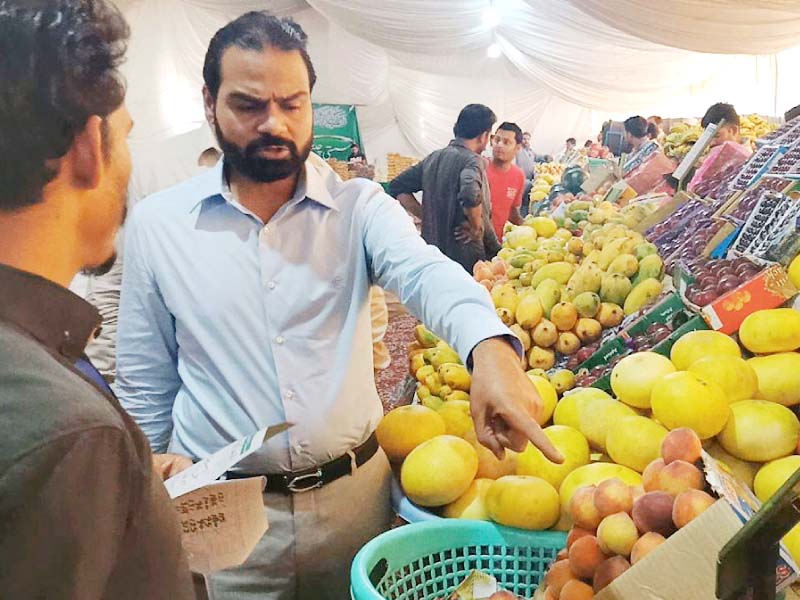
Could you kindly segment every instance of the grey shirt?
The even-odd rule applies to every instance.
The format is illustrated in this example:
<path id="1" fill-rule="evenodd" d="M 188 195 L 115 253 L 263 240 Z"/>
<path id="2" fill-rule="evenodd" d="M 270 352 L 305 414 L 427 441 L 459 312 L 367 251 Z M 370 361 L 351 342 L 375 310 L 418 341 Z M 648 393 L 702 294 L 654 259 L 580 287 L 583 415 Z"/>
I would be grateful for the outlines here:
<path id="1" fill-rule="evenodd" d="M 73 367 L 101 318 L 93 307 L 64 288 L 36 276 L 0 265 L 0 478 L 0 598 L 79 600 L 194 599 L 194 594 L 181 543 L 176 514 L 162 484 L 153 472 L 151 451 L 144 436 L 116 399 Z"/>
<path id="2" fill-rule="evenodd" d="M 493 257 L 500 247 L 491 222 L 491 203 L 484 159 L 466 146 L 463 140 L 456 139 L 443 149 L 434 152 L 419 163 L 402 173 L 389 184 L 389 193 L 396 197 L 402 193 L 423 192 L 422 211 L 422 235 L 426 242 L 437 246 L 447 256 L 460 264 L 471 273 L 475 262 Z M 455 230 L 467 221 L 464 209 L 483 205 L 484 239 L 480 242 L 462 243 L 455 238 Z"/>

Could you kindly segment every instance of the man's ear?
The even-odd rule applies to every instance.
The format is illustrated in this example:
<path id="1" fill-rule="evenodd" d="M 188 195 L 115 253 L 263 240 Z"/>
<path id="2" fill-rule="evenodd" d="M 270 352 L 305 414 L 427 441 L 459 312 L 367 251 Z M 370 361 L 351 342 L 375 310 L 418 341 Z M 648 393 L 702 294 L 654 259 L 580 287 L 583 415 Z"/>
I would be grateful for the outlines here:
<path id="1" fill-rule="evenodd" d="M 216 102 L 206 85 L 203 88 L 204 108 L 207 121 L 213 130 L 216 123 L 216 112 L 215 108 Z"/>
<path id="2" fill-rule="evenodd" d="M 70 163 L 70 170 L 77 186 L 86 189 L 94 189 L 99 186 L 104 167 L 103 138 L 103 119 L 96 115 L 89 117 L 84 127 L 75 137 L 72 145 L 64 160 Z"/>

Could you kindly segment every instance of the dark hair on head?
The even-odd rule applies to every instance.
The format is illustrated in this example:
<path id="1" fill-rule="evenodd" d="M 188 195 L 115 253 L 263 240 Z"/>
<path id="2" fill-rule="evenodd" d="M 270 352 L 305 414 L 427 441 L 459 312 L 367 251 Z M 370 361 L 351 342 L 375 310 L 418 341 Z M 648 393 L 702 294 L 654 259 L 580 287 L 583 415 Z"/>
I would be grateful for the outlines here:
<path id="1" fill-rule="evenodd" d="M 523 136 L 528 135 L 528 136 L 532 136 L 531 132 L 527 131 L 524 131 L 523 134 Z"/>
<path id="2" fill-rule="evenodd" d="M 718 124 L 724 119 L 726 125 L 733 125 L 738 127 L 740 124 L 739 116 L 733 105 L 726 103 L 717 103 L 709 107 L 701 121 L 701 126 L 704 128 L 713 123 Z"/>
<path id="3" fill-rule="evenodd" d="M 465 139 L 472 139 L 476 138 L 484 133 L 491 131 L 496 119 L 494 112 L 487 106 L 480 104 L 469 104 L 463 108 L 459 114 L 453 129 L 455 137 Z"/>
<path id="4" fill-rule="evenodd" d="M 584 144 L 584 147 L 587 148 L 591 147 L 594 143 L 591 139 L 587 139 Z"/>
<path id="5" fill-rule="evenodd" d="M 221 83 L 221 66 L 223 54 L 228 48 L 235 46 L 247 50 L 259 51 L 269 47 L 288 52 L 293 51 L 299 52 L 307 68 L 311 90 L 313 90 L 316 80 L 316 73 L 307 49 L 307 36 L 303 29 L 291 18 L 278 18 L 265 11 L 253 11 L 244 14 L 218 30 L 210 42 L 205 58 L 203 73 L 204 81 L 212 97 L 216 99 Z"/>
<path id="6" fill-rule="evenodd" d="M 58 175 L 58 167 L 51 162 L 65 155 L 92 115 L 105 118 L 120 107 L 124 101 L 125 87 L 118 70 L 124 56 L 129 35 L 128 25 L 116 7 L 102 0 L 0 0 L 0 211 L 13 211 L 41 202 L 44 187 Z M 107 140 L 107 126 L 103 121 L 104 144 Z"/>
<path id="7" fill-rule="evenodd" d="M 656 139 L 658 136 L 658 127 L 655 123 L 651 122 L 647 124 L 647 135 L 652 141 L 652 139 Z"/>
<path id="8" fill-rule="evenodd" d="M 523 133 L 520 127 L 516 123 L 510 122 L 504 122 L 498 126 L 497 130 L 512 131 L 515 135 L 515 140 L 517 144 L 521 144 L 523 140 Z"/>
<path id="9" fill-rule="evenodd" d="M 569 137 L 571 138 L 567 138 L 566 143 L 576 144 L 576 139 L 573 137 Z"/>
<path id="10" fill-rule="evenodd" d="M 647 136 L 648 130 L 648 123 L 642 116 L 632 116 L 624 121 L 624 129 L 636 138 L 643 138 Z"/>

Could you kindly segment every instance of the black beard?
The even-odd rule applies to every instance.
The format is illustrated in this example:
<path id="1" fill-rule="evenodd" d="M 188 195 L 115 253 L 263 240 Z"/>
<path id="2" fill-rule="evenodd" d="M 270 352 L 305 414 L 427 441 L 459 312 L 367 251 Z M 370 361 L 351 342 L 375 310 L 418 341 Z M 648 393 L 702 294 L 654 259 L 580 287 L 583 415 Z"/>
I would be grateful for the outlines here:
<path id="1" fill-rule="evenodd" d="M 260 183 L 269 183 L 286 179 L 299 173 L 310 154 L 313 140 L 309 140 L 305 147 L 299 150 L 294 142 L 267 134 L 263 135 L 243 149 L 225 138 L 218 124 L 215 123 L 216 136 L 224 155 L 226 164 L 241 175 L 252 181 Z M 291 156 L 287 159 L 267 159 L 258 155 L 258 151 L 271 146 L 283 146 L 289 150 Z"/>

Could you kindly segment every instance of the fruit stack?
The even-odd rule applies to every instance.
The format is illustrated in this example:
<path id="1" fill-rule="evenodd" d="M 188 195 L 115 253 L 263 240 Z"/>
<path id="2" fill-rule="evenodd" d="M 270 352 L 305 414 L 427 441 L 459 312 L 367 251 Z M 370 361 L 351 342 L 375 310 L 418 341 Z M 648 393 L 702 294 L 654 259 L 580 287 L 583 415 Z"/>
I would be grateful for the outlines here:
<path id="1" fill-rule="evenodd" d="M 685 265 L 691 275 L 695 278 L 695 282 L 688 286 L 685 294 L 688 301 L 699 307 L 705 307 L 721 296 L 737 288 L 751 279 L 763 269 L 748 258 L 741 257 L 736 259 L 729 259 L 711 260 L 703 258 L 697 258 L 692 260 Z"/>
<path id="2" fill-rule="evenodd" d="M 685 123 L 678 123 L 673 125 L 666 136 L 663 148 L 664 153 L 671 158 L 682 159 L 692 148 L 695 143 L 703 132 L 703 128 L 698 125 L 691 126 Z"/>
<path id="3" fill-rule="evenodd" d="M 661 456 L 646 468 L 641 486 L 631 486 L 616 477 L 597 484 L 578 488 L 571 498 L 569 510 L 574 524 L 569 534 L 566 548 L 549 570 L 545 578 L 545 599 L 564 600 L 591 598 L 665 542 L 669 536 L 695 519 L 714 503 L 715 499 L 705 491 L 705 481 L 699 465 L 702 449 L 701 440 L 691 429 L 681 428 L 672 431 L 664 438 L 660 448 Z"/>
<path id="4" fill-rule="evenodd" d="M 755 208 L 748 218 L 733 248 L 736 253 L 762 258 L 766 255 L 767 250 L 787 233 L 795 229 L 797 219 L 800 214 L 800 203 L 782 194 L 774 192 L 763 192 Z"/>
<path id="5" fill-rule="evenodd" d="M 554 221 L 545 217 L 532 217 L 522 226 L 509 226 L 504 237 L 504 247 L 493 261 L 476 263 L 473 277 L 489 290 L 499 316 L 521 340 L 526 352 L 528 366 L 532 369 L 551 370 L 559 357 L 575 355 L 584 346 L 600 341 L 604 329 L 617 327 L 627 315 L 636 313 L 656 300 L 662 292 L 663 263 L 652 244 L 647 243 L 641 235 L 618 223 L 589 224 L 580 238 L 565 229 L 559 229 Z"/>
<path id="6" fill-rule="evenodd" d="M 543 201 L 549 196 L 552 186 L 561 180 L 565 166 L 557 163 L 542 163 L 536 165 L 535 175 L 529 197 L 530 202 L 534 203 Z"/>

